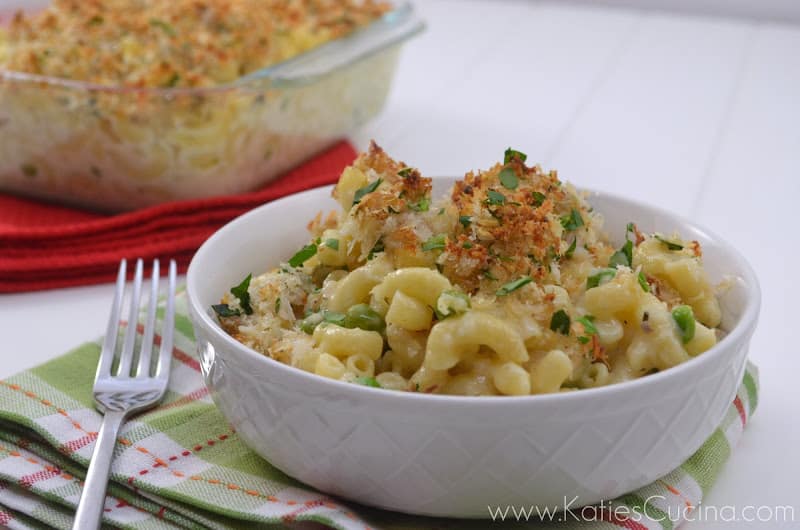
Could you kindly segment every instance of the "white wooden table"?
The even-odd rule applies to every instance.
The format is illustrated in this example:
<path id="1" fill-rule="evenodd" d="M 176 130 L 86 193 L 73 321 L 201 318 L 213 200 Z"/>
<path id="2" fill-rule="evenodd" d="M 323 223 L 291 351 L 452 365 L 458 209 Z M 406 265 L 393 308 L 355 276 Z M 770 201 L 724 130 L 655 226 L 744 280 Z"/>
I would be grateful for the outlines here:
<path id="1" fill-rule="evenodd" d="M 558 168 L 560 177 L 591 188 L 614 190 L 684 214 L 723 235 L 751 259 L 764 289 L 761 321 L 752 341 L 751 357 L 761 368 L 762 393 L 757 413 L 705 504 L 717 506 L 793 506 L 795 523 L 693 522 L 688 529 L 798 526 L 800 519 L 797 481 L 800 477 L 800 348 L 791 345 L 800 337 L 797 309 L 800 287 L 796 263 L 800 256 L 797 222 L 800 193 L 800 27 L 767 22 L 533 2 L 418 1 L 430 29 L 406 48 L 385 113 L 352 137 L 360 149 L 374 137 L 388 152 L 431 175 L 459 175 L 497 160 L 508 145 L 522 150 L 545 167 Z M 0 378 L 38 364 L 102 332 L 112 294 L 111 285 L 0 296 Z"/>

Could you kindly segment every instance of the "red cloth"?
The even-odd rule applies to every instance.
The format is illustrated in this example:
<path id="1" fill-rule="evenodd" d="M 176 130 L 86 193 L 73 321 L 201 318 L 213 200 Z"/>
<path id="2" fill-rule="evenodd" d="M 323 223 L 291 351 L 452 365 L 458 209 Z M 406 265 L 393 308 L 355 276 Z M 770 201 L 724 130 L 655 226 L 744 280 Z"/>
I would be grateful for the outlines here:
<path id="1" fill-rule="evenodd" d="M 127 213 L 109 215 L 0 194 L 0 292 L 22 292 L 113 281 L 121 258 L 176 259 L 181 272 L 185 271 L 196 249 L 215 231 L 230 220 L 259 205 L 296 192 L 335 182 L 345 166 L 352 162 L 356 155 L 354 148 L 347 142 L 340 143 L 257 191 L 238 195 L 167 203 Z"/>

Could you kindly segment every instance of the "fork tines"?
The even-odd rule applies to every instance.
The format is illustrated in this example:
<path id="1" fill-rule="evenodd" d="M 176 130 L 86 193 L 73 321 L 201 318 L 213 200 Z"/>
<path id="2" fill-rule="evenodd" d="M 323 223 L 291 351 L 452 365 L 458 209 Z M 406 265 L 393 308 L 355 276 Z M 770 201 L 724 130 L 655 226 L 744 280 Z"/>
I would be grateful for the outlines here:
<path id="1" fill-rule="evenodd" d="M 156 317 L 158 301 L 160 273 L 160 265 L 157 259 L 153 261 L 148 304 L 142 334 L 141 345 L 136 356 L 135 347 L 136 337 L 140 330 L 139 320 L 143 283 L 143 259 L 137 259 L 130 293 L 126 327 L 119 355 L 116 355 L 121 313 L 125 291 L 127 268 L 127 261 L 123 259 L 120 264 L 117 277 L 115 294 L 97 372 L 97 380 L 104 377 L 133 378 L 168 377 L 174 326 L 174 296 L 176 280 L 176 262 L 170 259 L 166 304 L 160 338 L 160 347 L 155 372 L 151 374 L 151 364 L 154 340 L 156 336 Z M 138 362 L 133 367 L 137 356 Z"/>

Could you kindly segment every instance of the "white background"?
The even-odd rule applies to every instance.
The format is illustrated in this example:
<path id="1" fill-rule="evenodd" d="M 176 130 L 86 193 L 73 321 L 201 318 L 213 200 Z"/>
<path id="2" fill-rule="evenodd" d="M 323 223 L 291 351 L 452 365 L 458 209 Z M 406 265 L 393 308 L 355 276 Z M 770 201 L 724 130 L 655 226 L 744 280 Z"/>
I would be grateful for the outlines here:
<path id="1" fill-rule="evenodd" d="M 752 342 L 751 356 L 761 369 L 762 390 L 759 409 L 705 504 L 720 506 L 793 505 L 800 526 L 800 382 L 800 316 L 794 301 L 800 299 L 799 240 L 796 224 L 800 212 L 800 27 L 785 22 L 800 19 L 798 2 L 731 2 L 725 15 L 687 15 L 685 9 L 715 12 L 722 2 L 677 2 L 680 13 L 601 7 L 600 2 L 564 3 L 436 0 L 416 2 L 430 28 L 408 46 L 403 54 L 392 94 L 383 115 L 352 137 L 359 149 L 374 137 L 388 152 L 430 175 L 456 175 L 492 164 L 509 145 L 521 150 L 544 166 L 557 168 L 562 178 L 587 187 L 617 191 L 684 214 L 729 239 L 751 260 L 764 289 L 761 320 Z M 0 296 L 0 378 L 39 363 L 102 333 L 112 293 L 110 285 Z M 702 522 L 686 525 L 691 529 L 779 526 L 775 522 L 753 525 Z M 670 3 L 649 1 L 640 5 Z"/>

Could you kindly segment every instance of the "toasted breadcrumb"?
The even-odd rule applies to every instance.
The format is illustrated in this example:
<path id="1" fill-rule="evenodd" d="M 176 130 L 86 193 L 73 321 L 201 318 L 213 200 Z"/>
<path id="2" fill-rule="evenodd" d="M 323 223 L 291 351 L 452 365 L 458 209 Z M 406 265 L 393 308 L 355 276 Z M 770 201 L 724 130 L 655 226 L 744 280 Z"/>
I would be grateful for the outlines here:
<path id="1" fill-rule="evenodd" d="M 524 163 L 525 155 L 508 149 L 502 161 L 485 170 L 468 172 L 442 199 L 431 202 L 432 181 L 418 170 L 392 158 L 374 142 L 344 172 L 333 193 L 343 210 L 334 215 L 319 215 L 308 225 L 314 239 L 278 268 L 253 279 L 249 292 L 256 315 L 225 311 L 221 318 L 226 330 L 246 344 L 283 362 L 314 372 L 317 356 L 333 347 L 321 338 L 326 326 L 358 327 L 359 316 L 372 311 L 367 330 L 382 337 L 373 373 L 395 372 L 394 378 L 409 379 L 395 388 L 438 393 L 495 394 L 502 391 L 487 379 L 488 369 L 503 360 L 490 342 L 476 344 L 442 375 L 425 363 L 438 350 L 431 349 L 435 330 L 460 329 L 485 319 L 499 319 L 508 325 L 501 333 L 522 342 L 528 355 L 517 364 L 534 377 L 545 358 L 557 360 L 568 373 L 555 389 L 539 388 L 536 392 L 605 385 L 617 378 L 637 377 L 675 364 L 658 356 L 661 347 L 689 358 L 670 311 L 680 304 L 695 304 L 699 322 L 716 328 L 713 293 L 702 275 L 699 245 L 672 235 L 670 239 L 644 235 L 631 223 L 615 245 L 602 230 L 603 217 L 592 209 L 582 194 L 555 174 Z M 650 359 L 631 372 L 631 363 L 639 359 L 646 341 L 657 341 Z M 334 372 L 331 376 L 350 382 L 356 375 Z M 234 310 L 239 307 L 228 294 L 223 299 Z M 439 337 L 438 349 L 455 344 Z M 674 278 L 690 275 L 689 287 Z"/>
<path id="2" fill-rule="evenodd" d="M 251 72 L 286 59 L 349 33 L 380 16 L 389 9 L 389 4 L 370 0 L 98 0 L 56 0 L 44 10 L 32 15 L 16 13 L 5 35 L 0 30 L 0 67 L 4 69 L 101 84 L 137 87 L 195 87 L 225 84 Z"/>

